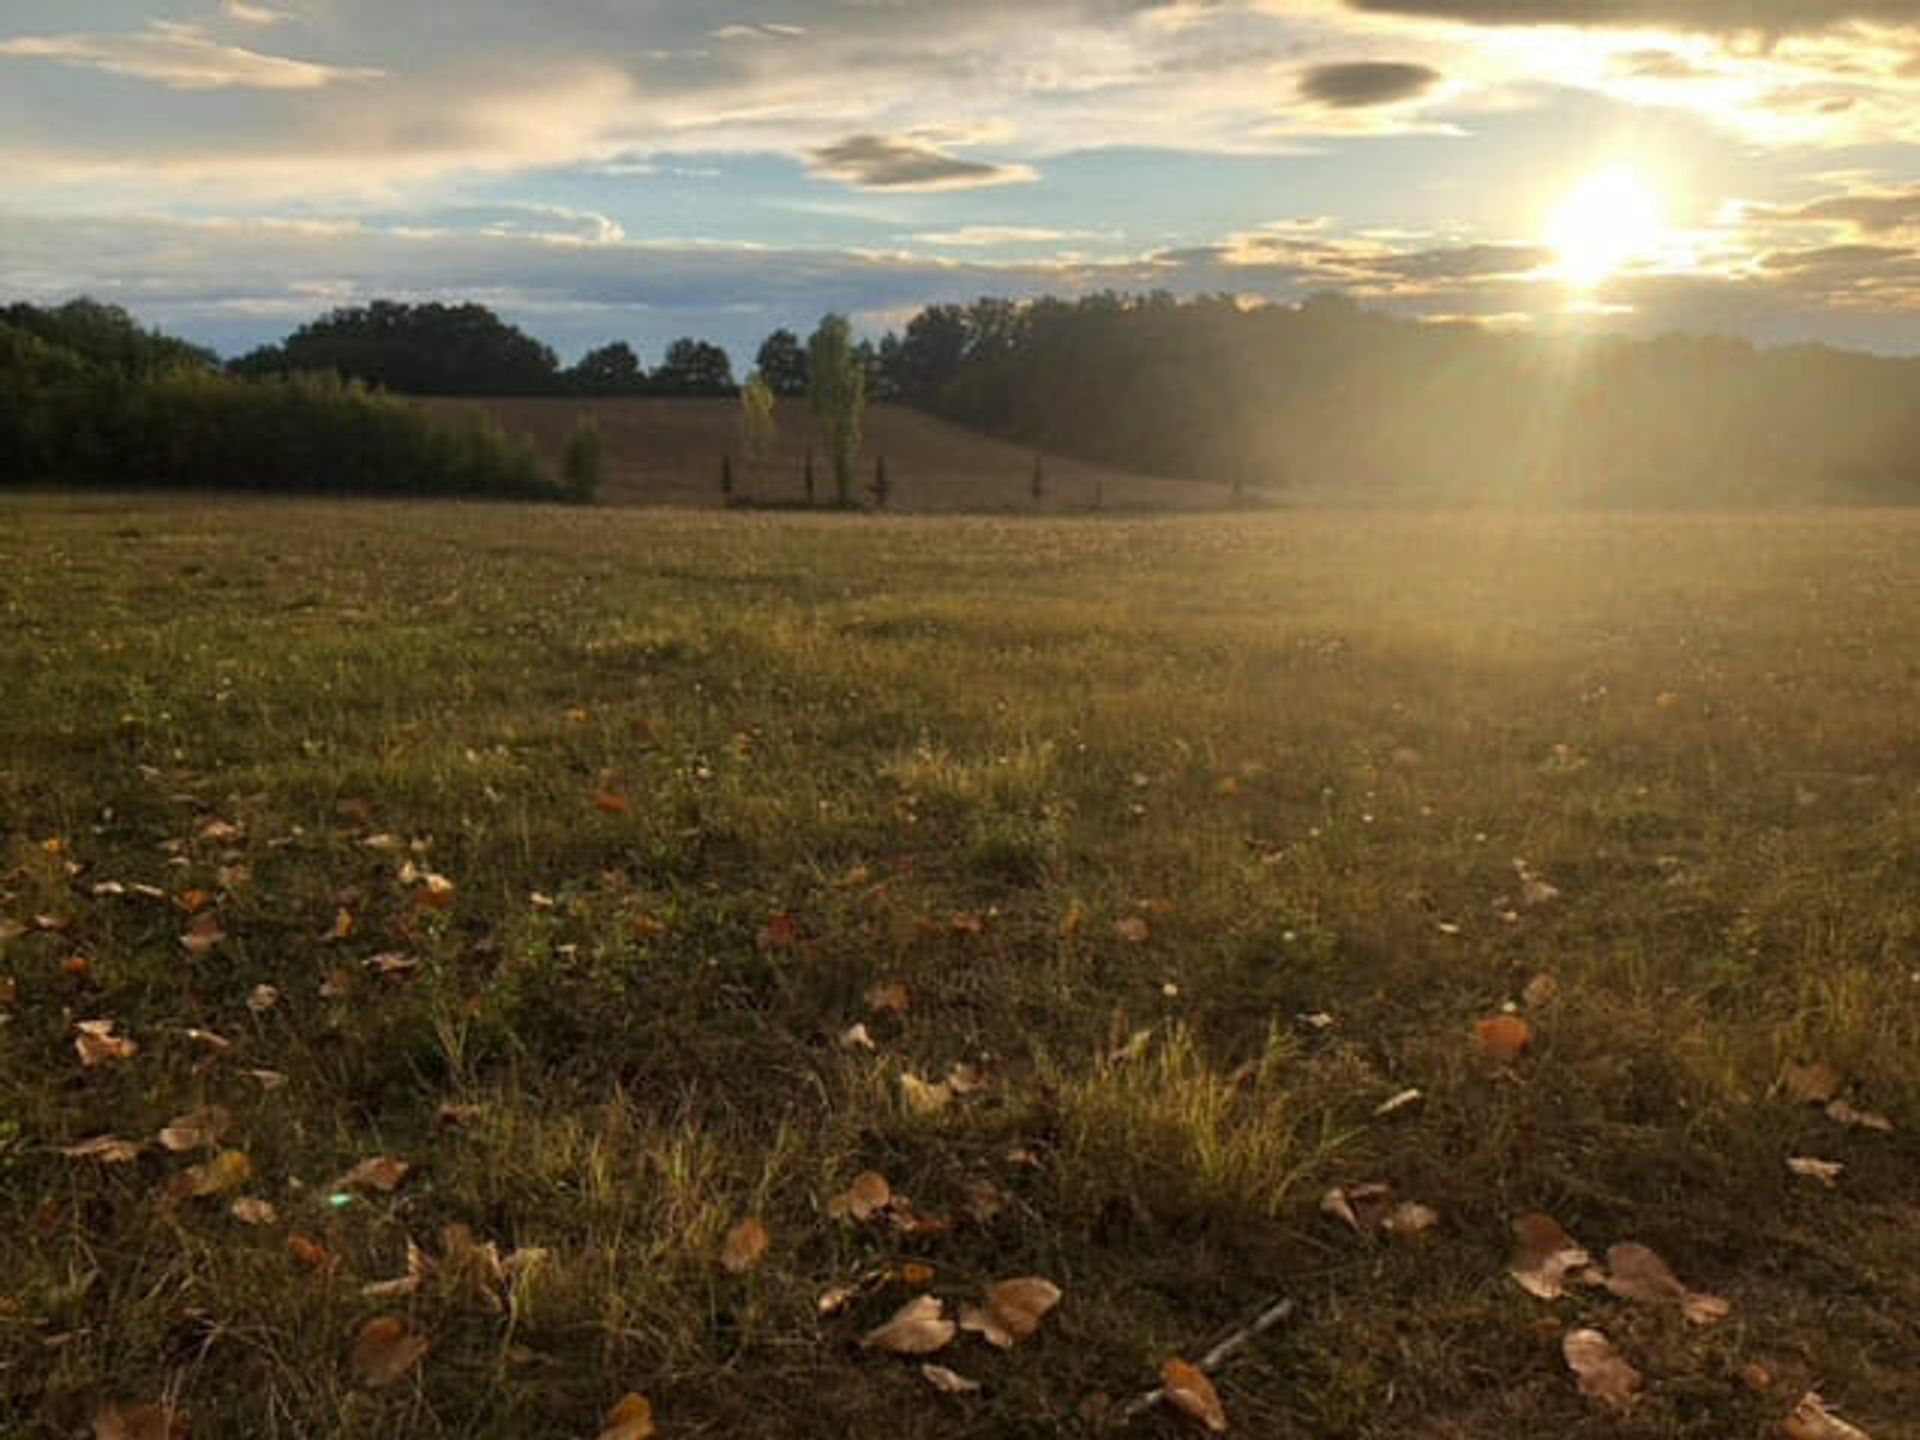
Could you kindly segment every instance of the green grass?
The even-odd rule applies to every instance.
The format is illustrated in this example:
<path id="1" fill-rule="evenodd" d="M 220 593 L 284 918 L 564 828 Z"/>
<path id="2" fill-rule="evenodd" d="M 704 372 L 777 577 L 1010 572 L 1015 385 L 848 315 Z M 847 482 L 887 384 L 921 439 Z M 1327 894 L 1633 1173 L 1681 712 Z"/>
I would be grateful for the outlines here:
<path id="1" fill-rule="evenodd" d="M 1920 518 L 1874 514 L 1748 518 L 1238 517 L 1158 522 L 927 521 L 46 498 L 0 501 L 0 914 L 28 928 L 1 948 L 0 1433 L 71 1435 L 106 1401 L 180 1400 L 199 1436 L 587 1436 L 624 1391 L 651 1395 L 667 1436 L 956 1437 L 1182 1433 L 1171 1416 L 1108 1424 L 1172 1354 L 1197 1355 L 1280 1293 L 1302 1310 L 1219 1377 L 1237 1433 L 1259 1437 L 1768 1436 L 1811 1385 L 1884 1440 L 1920 1411 Z M 1047 1275 L 1066 1295 L 1037 1337 L 1004 1355 L 968 1337 L 940 1357 L 987 1388 L 950 1398 L 856 1339 L 914 1292 L 891 1282 L 821 1319 L 821 1292 L 911 1260 L 954 1300 L 1008 1275 Z M 1592 1247 L 1642 1240 L 1735 1310 L 1707 1331 L 1593 1291 L 1548 1305 L 1504 1278 L 1510 1219 L 1543 1208 Z M 278 1223 L 254 1228 L 169 1188 L 195 1157 L 152 1150 L 122 1167 L 68 1159 L 58 1148 L 103 1132 L 139 1139 L 204 1103 L 223 1103 Z M 549 1256 L 497 1310 L 443 1275 L 400 1300 L 362 1296 L 450 1224 Z M 1424 1244 L 1368 1243 L 1318 1214 L 1324 1188 L 1378 1178 L 1444 1216 Z M 1575 1392 L 1558 1341 L 1576 1323 L 1602 1327 L 1648 1376 L 1645 1402 L 1616 1419 Z M 434 1344 L 407 1382 L 369 1394 L 348 1373 L 357 1327 L 383 1310 L 406 1314 Z M 955 1229 L 918 1238 L 827 1217 L 827 1201 L 869 1167 Z M 1774 1090 L 1791 1058 L 1831 1063 L 1897 1130 L 1846 1131 Z M 1476 1056 L 1469 1031 L 1545 973 L 1560 989 L 1510 1073 Z M 174 904 L 94 892 L 103 881 L 213 892 L 225 941 L 193 960 Z M 904 1105 L 901 1072 L 936 1078 L 963 1060 L 991 1083 L 934 1115 Z M 328 1181 L 375 1153 L 415 1167 L 398 1191 L 331 1207 Z M 109 1016 L 141 1049 L 125 1063 L 81 1067 L 72 1022 Z M 772 1233 L 765 1265 L 734 1276 L 716 1258 L 729 1228 L 754 1213 Z M 1520 856 L 1564 895 L 1506 921 Z M 457 886 L 444 913 L 420 907 L 398 873 L 404 860 Z M 1834 1192 L 1785 1173 L 1796 1153 L 1848 1164 Z M 339 1265 L 319 1276 L 289 1255 L 289 1232 L 323 1242 Z M 908 985 L 905 1014 L 868 1013 L 869 986 Z M 1008 1196 L 985 1223 L 962 1216 L 980 1180 Z M 361 964 L 385 952 L 420 962 L 390 981 Z M 1407 1085 L 1426 1099 L 1382 1121 L 1373 1109 Z M 863 1020 L 875 1051 L 836 1043 Z"/>

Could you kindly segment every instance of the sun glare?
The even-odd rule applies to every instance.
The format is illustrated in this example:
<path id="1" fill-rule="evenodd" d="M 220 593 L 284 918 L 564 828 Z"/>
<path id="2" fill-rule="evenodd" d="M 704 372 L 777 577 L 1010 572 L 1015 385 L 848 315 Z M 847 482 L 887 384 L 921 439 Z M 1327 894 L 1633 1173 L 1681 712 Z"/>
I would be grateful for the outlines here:
<path id="1" fill-rule="evenodd" d="M 1618 166 L 1588 175 L 1560 202 L 1549 219 L 1546 238 L 1559 257 L 1560 273 L 1567 283 L 1584 290 L 1593 288 L 1631 262 L 1648 256 L 1657 248 L 1665 229 L 1659 196 L 1638 172 L 1629 166 Z"/>

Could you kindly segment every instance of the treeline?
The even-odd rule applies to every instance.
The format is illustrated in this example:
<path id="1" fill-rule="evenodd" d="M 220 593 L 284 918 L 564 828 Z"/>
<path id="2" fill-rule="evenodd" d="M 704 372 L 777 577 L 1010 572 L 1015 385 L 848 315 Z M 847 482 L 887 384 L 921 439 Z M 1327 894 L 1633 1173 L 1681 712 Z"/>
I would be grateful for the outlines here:
<path id="1" fill-rule="evenodd" d="M 892 392 L 961 423 L 1042 449 L 1152 472 L 1297 492 L 1315 499 L 1710 505 L 1830 500 L 1920 502 L 1920 361 L 1886 359 L 1810 345 L 1766 350 L 1734 338 L 1534 336 L 1394 319 L 1328 294 L 1294 307 L 1245 308 L 1233 299 L 1101 294 L 1083 299 L 929 307 L 888 347 Z"/>
<path id="2" fill-rule="evenodd" d="M 279 344 L 263 347 L 233 361 L 229 369 L 248 378 L 326 372 L 405 395 L 445 397 L 608 397 L 649 395 L 725 397 L 738 393 L 730 358 L 721 347 L 690 337 L 673 342 L 658 365 L 649 371 L 629 343 L 617 340 L 589 351 L 573 366 L 562 368 L 554 351 L 478 304 L 411 304 L 379 299 L 365 306 L 338 309 L 304 326 Z"/>
<path id="3" fill-rule="evenodd" d="M 529 443 L 511 439 L 483 416 L 440 422 L 409 405 L 328 373 L 253 380 L 221 373 L 213 356 L 181 341 L 145 330 L 118 308 L 82 299 L 51 309 L 15 304 L 0 311 L 0 483 L 53 483 L 561 499 L 564 490 L 544 475 Z"/>

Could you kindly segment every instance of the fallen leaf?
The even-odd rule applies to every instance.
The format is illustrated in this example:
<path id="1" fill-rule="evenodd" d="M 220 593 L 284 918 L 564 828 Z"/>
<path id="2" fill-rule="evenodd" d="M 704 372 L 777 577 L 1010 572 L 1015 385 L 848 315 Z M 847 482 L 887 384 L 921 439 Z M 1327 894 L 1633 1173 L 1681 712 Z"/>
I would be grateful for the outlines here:
<path id="1" fill-rule="evenodd" d="M 406 1241 L 406 1269 L 404 1275 L 388 1280 L 371 1282 L 362 1286 L 361 1294 L 367 1298 L 386 1299 L 405 1297 L 418 1293 L 422 1285 L 435 1268 L 432 1258 L 409 1237 Z"/>
<path id="2" fill-rule="evenodd" d="M 959 1323 L 962 1330 L 979 1334 L 997 1348 L 1008 1349 L 1035 1333 L 1044 1318 L 1060 1301 L 1062 1293 L 1058 1286 L 1041 1277 L 1022 1277 L 998 1282 L 986 1289 L 984 1306 L 963 1306 Z"/>
<path id="3" fill-rule="evenodd" d="M 375 1156 L 364 1160 L 335 1180 L 330 1188 L 337 1190 L 355 1190 L 391 1193 L 401 1184 L 411 1169 L 408 1162 L 390 1156 Z"/>
<path id="4" fill-rule="evenodd" d="M 250 1069 L 245 1073 L 261 1086 L 262 1090 L 270 1093 L 284 1088 L 288 1082 L 288 1078 L 283 1072 L 267 1069 Z"/>
<path id="5" fill-rule="evenodd" d="M 1844 1087 L 1844 1078 L 1831 1067 L 1819 1062 L 1804 1064 L 1789 1062 L 1782 1071 L 1781 1086 L 1789 1098 L 1799 1103 L 1825 1106 L 1837 1098 Z"/>
<path id="6" fill-rule="evenodd" d="M 203 888 L 192 888 L 181 892 L 175 899 L 176 905 L 184 912 L 189 915 L 197 914 L 209 908 L 217 898 L 213 892 Z"/>
<path id="7" fill-rule="evenodd" d="M 856 1023 L 839 1034 L 837 1042 L 841 1048 L 851 1050 L 857 1049 L 871 1051 L 877 1048 L 865 1023 Z"/>
<path id="8" fill-rule="evenodd" d="M 1795 1175 L 1816 1180 L 1829 1189 L 1834 1188 L 1845 1169 L 1844 1163 L 1809 1157 L 1792 1157 L 1786 1160 L 1786 1167 Z"/>
<path id="9" fill-rule="evenodd" d="M 1440 1221 L 1440 1213 L 1429 1207 L 1413 1202 L 1401 1202 L 1393 1207 L 1380 1223 L 1380 1228 L 1390 1236 L 1400 1239 L 1415 1238 L 1436 1228 Z"/>
<path id="10" fill-rule="evenodd" d="M 906 1355 L 924 1355 L 936 1352 L 951 1342 L 957 1333 L 955 1323 L 945 1317 L 943 1303 L 932 1295 L 923 1295 L 906 1303 L 884 1324 L 867 1333 L 860 1342 L 863 1346 Z"/>
<path id="11" fill-rule="evenodd" d="M 1851 1128 L 1860 1128 L 1882 1133 L 1891 1133 L 1894 1128 L 1892 1121 L 1884 1115 L 1877 1112 L 1859 1110 L 1844 1098 L 1836 1098 L 1825 1107 L 1825 1115 L 1836 1123 Z"/>
<path id="12" fill-rule="evenodd" d="M 923 1363 L 920 1368 L 921 1375 L 934 1389 L 946 1394 L 962 1394 L 978 1392 L 982 1387 L 980 1382 L 970 1379 L 947 1367 L 932 1363 Z"/>
<path id="13" fill-rule="evenodd" d="M 271 1010 L 280 1003 L 281 993 L 277 986 L 267 983 L 262 983 L 252 987 L 247 1000 L 247 1007 L 254 1015 L 261 1015 Z"/>
<path id="14" fill-rule="evenodd" d="M 223 1106 L 213 1105 L 197 1108 L 175 1117 L 158 1134 L 160 1145 L 175 1153 L 214 1148 L 232 1123 L 231 1113 Z"/>
<path id="15" fill-rule="evenodd" d="M 756 942 L 761 951 L 790 948 L 795 944 L 797 937 L 797 923 L 793 915 L 784 912 L 771 915 L 759 931 Z"/>
<path id="16" fill-rule="evenodd" d="M 973 1176 L 963 1183 L 963 1198 L 959 1208 L 977 1224 L 987 1224 L 1000 1214 L 1007 1202 L 1007 1195 L 990 1180 Z"/>
<path id="17" fill-rule="evenodd" d="M 1527 1008 L 1536 1010 L 1548 1008 L 1557 1001 L 1561 988 L 1553 975 L 1541 974 L 1532 978 L 1522 990 L 1521 1001 Z"/>
<path id="18" fill-rule="evenodd" d="M 1682 1283 L 1663 1259 L 1649 1247 L 1633 1242 L 1622 1242 L 1609 1248 L 1606 1258 L 1606 1288 L 1615 1295 L 1643 1303 L 1677 1305 L 1691 1323 L 1702 1325 L 1712 1324 L 1725 1317 L 1730 1309 L 1728 1302 L 1719 1297 L 1693 1292 Z"/>
<path id="19" fill-rule="evenodd" d="M 1175 1358 L 1167 1360 L 1162 1368 L 1163 1394 L 1168 1403 L 1215 1434 L 1227 1433 L 1229 1425 L 1217 1390 L 1204 1372 L 1182 1359 Z"/>
<path id="20" fill-rule="evenodd" d="M 867 1171 L 855 1177 L 846 1191 L 829 1201 L 828 1214 L 834 1218 L 849 1218 L 864 1222 L 886 1209 L 892 1201 L 891 1187 L 885 1177 L 877 1172 Z"/>
<path id="21" fill-rule="evenodd" d="M 658 1434 L 650 1401 L 638 1392 L 630 1392 L 617 1402 L 607 1414 L 596 1440 L 649 1440 Z"/>
<path id="22" fill-rule="evenodd" d="M 956 912 L 950 918 L 949 927 L 954 934 L 977 935 L 983 933 L 985 923 L 982 916 L 974 912 Z"/>
<path id="23" fill-rule="evenodd" d="M 1115 923 L 1113 928 L 1116 936 L 1123 941 L 1130 944 L 1138 944 L 1146 942 L 1151 937 L 1151 926 L 1146 918 L 1136 915 L 1125 917 Z"/>
<path id="24" fill-rule="evenodd" d="M 816 1301 L 817 1312 L 823 1317 L 829 1317 L 839 1313 L 860 1296 L 862 1289 L 856 1286 L 836 1286 L 822 1293 Z"/>
<path id="25" fill-rule="evenodd" d="M 980 1068 L 967 1062 L 956 1062 L 950 1069 L 943 1083 L 958 1098 L 980 1091 L 986 1087 L 987 1080 Z"/>
<path id="26" fill-rule="evenodd" d="M 62 1148 L 60 1153 L 70 1158 L 92 1160 L 105 1165 L 117 1165 L 130 1163 L 146 1150 L 146 1144 L 110 1135 L 101 1135 Z"/>
<path id="27" fill-rule="evenodd" d="M 124 1407 L 109 1403 L 97 1411 L 92 1418 L 93 1440 L 184 1440 L 189 1432 L 186 1411 L 163 1403 L 148 1403 Z"/>
<path id="28" fill-rule="evenodd" d="M 194 916 L 186 933 L 180 936 L 180 944 L 194 959 L 203 959 L 228 937 L 217 918 L 211 911 L 204 911 Z"/>
<path id="29" fill-rule="evenodd" d="M 721 1264 L 730 1273 L 741 1274 L 757 1268 L 763 1261 L 769 1249 L 770 1239 L 765 1225 L 756 1217 L 749 1217 L 738 1224 L 726 1236 L 721 1252 Z"/>
<path id="30" fill-rule="evenodd" d="M 76 1022 L 75 1048 L 84 1067 L 92 1068 L 108 1062 L 128 1059 L 137 1053 L 139 1047 L 133 1039 L 114 1035 L 116 1021 L 109 1019 Z"/>
<path id="31" fill-rule="evenodd" d="M 200 1198 L 227 1193 L 239 1188 L 252 1178 L 253 1169 L 250 1159 L 245 1152 L 230 1148 L 204 1164 L 193 1166 L 182 1172 L 177 1181 L 180 1190 L 188 1196 Z"/>
<path id="32" fill-rule="evenodd" d="M 234 1218 L 244 1224 L 255 1226 L 271 1225 L 277 1222 L 277 1210 L 269 1201 L 255 1197 L 239 1197 L 232 1202 L 229 1209 Z"/>
<path id="33" fill-rule="evenodd" d="M 443 875 L 429 872 L 421 877 L 420 887 L 414 891 L 413 898 L 415 904 L 435 911 L 444 912 L 450 909 L 455 899 L 456 887 L 452 881 Z"/>
<path id="34" fill-rule="evenodd" d="M 935 1114 L 945 1109 L 953 1100 L 953 1091 L 946 1082 L 930 1083 L 909 1071 L 899 1076 L 903 1097 L 910 1112 L 922 1116 Z"/>
<path id="35" fill-rule="evenodd" d="M 1512 1064 L 1518 1060 L 1531 1043 L 1532 1031 L 1526 1021 L 1516 1016 L 1503 1014 L 1478 1021 L 1474 1028 L 1475 1039 L 1481 1054 L 1499 1064 Z"/>
<path id="36" fill-rule="evenodd" d="M 323 1244 L 303 1234 L 295 1233 L 288 1236 L 287 1244 L 290 1252 L 296 1261 L 310 1268 L 329 1273 L 337 1263 L 336 1259 Z"/>
<path id="37" fill-rule="evenodd" d="M 905 1287 L 916 1289 L 923 1289 L 932 1283 L 936 1273 L 935 1268 L 923 1262 L 909 1261 L 902 1264 L 892 1277 Z"/>
<path id="38" fill-rule="evenodd" d="M 1392 1186 L 1381 1182 L 1370 1182 L 1346 1187 L 1335 1187 L 1325 1192 L 1319 1204 L 1322 1213 L 1341 1221 L 1359 1233 L 1370 1233 L 1378 1227 L 1388 1214 L 1392 1201 Z"/>
<path id="39" fill-rule="evenodd" d="M 1783 1424 L 1783 1431 L 1789 1440 L 1872 1440 L 1866 1432 L 1835 1415 L 1816 1392 L 1807 1392 Z"/>
<path id="40" fill-rule="evenodd" d="M 882 982 L 874 985 L 867 990 L 864 998 L 869 1010 L 878 1013 L 905 1014 L 911 1006 L 911 995 L 907 986 L 899 982 Z"/>
<path id="41" fill-rule="evenodd" d="M 613 815 L 624 815 L 629 812 L 630 806 L 628 799 L 620 794 L 608 791 L 596 791 L 592 797 L 592 803 L 595 809 L 604 814 Z"/>
<path id="42" fill-rule="evenodd" d="M 1516 1219 L 1512 1225 L 1517 1244 L 1507 1270 L 1511 1277 L 1530 1293 L 1542 1299 L 1553 1300 L 1565 1293 L 1566 1282 L 1591 1266 L 1593 1258 L 1552 1217 L 1534 1211 Z"/>
<path id="43" fill-rule="evenodd" d="M 200 838 L 215 843 L 230 843 L 240 840 L 245 834 L 241 826 L 216 817 L 205 822 L 200 831 Z"/>
<path id="44" fill-rule="evenodd" d="M 1566 1363 L 1575 1376 L 1581 1393 L 1616 1411 L 1625 1412 L 1637 1402 L 1642 1379 L 1640 1373 L 1622 1356 L 1603 1333 L 1592 1329 L 1571 1330 L 1562 1340 L 1562 1349 Z"/>
<path id="45" fill-rule="evenodd" d="M 465 1127 L 478 1121 L 485 1116 L 485 1107 L 475 1104 L 446 1101 L 438 1106 L 435 1113 L 436 1122 L 442 1126 Z"/>
<path id="46" fill-rule="evenodd" d="M 429 1348 L 430 1342 L 426 1337 L 412 1330 L 403 1318 L 389 1315 L 372 1318 L 361 1327 L 350 1353 L 350 1368 L 357 1383 L 368 1389 L 383 1388 L 402 1379 L 418 1364 Z"/>

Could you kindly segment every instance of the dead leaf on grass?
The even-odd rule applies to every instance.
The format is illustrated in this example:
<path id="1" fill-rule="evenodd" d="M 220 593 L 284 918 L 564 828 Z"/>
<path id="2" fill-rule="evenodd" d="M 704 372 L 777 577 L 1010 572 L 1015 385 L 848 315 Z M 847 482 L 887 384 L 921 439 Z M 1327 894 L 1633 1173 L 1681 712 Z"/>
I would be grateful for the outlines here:
<path id="1" fill-rule="evenodd" d="M 337 1191 L 356 1190 L 364 1192 L 392 1193 L 403 1181 L 412 1168 L 408 1162 L 389 1156 L 375 1156 L 364 1160 L 336 1179 L 329 1188 Z"/>
<path id="2" fill-rule="evenodd" d="M 91 1422 L 94 1440 L 185 1440 L 189 1432 L 187 1412 L 164 1402 L 123 1406 L 109 1403 L 96 1411 Z"/>
<path id="3" fill-rule="evenodd" d="M 649 1440 L 658 1434 L 651 1404 L 646 1397 L 636 1392 L 630 1392 L 612 1407 L 606 1416 L 596 1440 Z"/>
<path id="4" fill-rule="evenodd" d="M 204 1164 L 190 1167 L 181 1173 L 176 1182 L 180 1192 L 194 1198 L 202 1198 L 228 1193 L 239 1188 L 252 1178 L 253 1170 L 251 1161 L 245 1152 L 230 1148 Z"/>
<path id="5" fill-rule="evenodd" d="M 1526 1021 L 1517 1016 L 1502 1014 L 1477 1021 L 1474 1028 L 1475 1041 L 1481 1053 L 1498 1064 L 1514 1064 L 1530 1046 L 1533 1031 Z"/>
<path id="6" fill-rule="evenodd" d="M 1798 1103 L 1824 1106 L 1837 1098 L 1844 1087 L 1844 1078 L 1830 1066 L 1817 1062 L 1803 1064 L 1790 1061 L 1783 1069 L 1780 1083 L 1787 1096 Z"/>
<path id="7" fill-rule="evenodd" d="M 1432 1231 L 1440 1224 L 1440 1214 L 1430 1207 L 1414 1202 L 1401 1202 L 1393 1207 L 1380 1223 L 1380 1228 L 1395 1239 L 1413 1239 Z"/>
<path id="8" fill-rule="evenodd" d="M 1401 1090 L 1377 1106 L 1373 1112 L 1374 1118 L 1385 1118 L 1409 1106 L 1417 1103 L 1424 1098 L 1422 1089 L 1410 1088 Z"/>
<path id="9" fill-rule="evenodd" d="M 757 1268 L 765 1258 L 770 1245 L 770 1237 L 764 1224 L 758 1217 L 749 1217 L 738 1224 L 727 1234 L 720 1255 L 722 1266 L 731 1273 L 742 1274 Z"/>
<path id="10" fill-rule="evenodd" d="M 838 1035 L 837 1042 L 841 1049 L 873 1051 L 877 1048 L 865 1022 L 853 1024 Z"/>
<path id="11" fill-rule="evenodd" d="M 979 1392 L 982 1388 L 981 1383 L 964 1376 L 947 1367 L 932 1363 L 923 1363 L 920 1368 L 921 1376 L 937 1391 L 947 1394 L 965 1394 Z"/>
<path id="12" fill-rule="evenodd" d="M 1866 1432 L 1835 1415 L 1817 1392 L 1809 1392 L 1802 1397 L 1784 1423 L 1783 1431 L 1789 1440 L 1872 1440 Z"/>
<path id="13" fill-rule="evenodd" d="M 1561 1344 L 1566 1364 L 1575 1376 L 1581 1393 L 1618 1412 L 1628 1411 L 1639 1400 L 1642 1375 L 1616 1349 L 1602 1332 L 1590 1328 L 1567 1332 Z"/>
<path id="14" fill-rule="evenodd" d="M 1730 1303 L 1719 1297 L 1691 1291 L 1682 1283 L 1663 1259 L 1649 1247 L 1633 1242 L 1624 1242 L 1610 1246 L 1606 1258 L 1606 1288 L 1617 1296 L 1643 1303 L 1677 1305 L 1690 1323 L 1708 1326 L 1722 1319 L 1730 1312 Z"/>
<path id="15" fill-rule="evenodd" d="M 118 1165 L 130 1163 L 138 1158 L 147 1148 L 145 1143 L 110 1135 L 101 1135 L 62 1148 L 60 1153 L 68 1158 L 92 1160 L 104 1165 Z"/>
<path id="16" fill-rule="evenodd" d="M 1151 937 L 1151 927 L 1146 918 L 1136 915 L 1125 917 L 1115 922 L 1113 927 L 1115 935 L 1124 942 L 1131 944 L 1140 944 L 1145 942 Z"/>
<path id="17" fill-rule="evenodd" d="M 906 1303 L 884 1324 L 867 1333 L 861 1341 L 863 1346 L 906 1355 L 924 1355 L 937 1352 L 952 1341 L 958 1331 L 954 1322 L 946 1318 L 942 1302 L 932 1295 L 922 1295 Z"/>
<path id="18" fill-rule="evenodd" d="M 229 1209 L 235 1219 L 250 1226 L 263 1226 L 277 1223 L 277 1209 L 268 1201 L 254 1197 L 239 1197 L 232 1202 Z"/>
<path id="19" fill-rule="evenodd" d="M 871 1012 L 904 1015 L 911 1007 L 911 994 L 907 986 L 900 982 L 882 982 L 870 987 L 865 994 L 865 1003 Z"/>
<path id="20" fill-rule="evenodd" d="M 138 1044 L 130 1038 L 114 1034 L 117 1022 L 111 1019 L 76 1022 L 75 1048 L 84 1067 L 93 1068 L 109 1062 L 129 1059 L 138 1052 Z"/>
<path id="21" fill-rule="evenodd" d="M 1508 1267 L 1509 1276 L 1537 1298 L 1552 1300 L 1564 1295 L 1567 1282 L 1592 1267 L 1592 1256 L 1551 1217 L 1539 1212 L 1532 1212 L 1515 1219 L 1512 1227 L 1516 1237 L 1516 1247 Z"/>
<path id="22" fill-rule="evenodd" d="M 211 1105 L 199 1107 L 175 1117 L 158 1134 L 159 1143 L 173 1153 L 214 1148 L 232 1124 L 232 1115 L 224 1106 Z"/>
<path id="23" fill-rule="evenodd" d="M 431 1344 L 427 1337 L 411 1329 L 407 1321 L 399 1316 L 380 1316 L 367 1321 L 359 1331 L 350 1354 L 350 1368 L 357 1383 L 368 1389 L 384 1388 L 404 1378 L 423 1358 Z"/>
<path id="24" fill-rule="evenodd" d="M 1058 1286 L 1041 1277 L 1023 1277 L 999 1282 L 986 1289 L 984 1306 L 964 1306 L 959 1321 L 961 1330 L 979 1334 L 991 1344 L 1007 1350 L 1035 1333 L 1046 1316 L 1060 1301 L 1062 1293 Z"/>
<path id="25" fill-rule="evenodd" d="M 1214 1434 L 1228 1433 L 1229 1425 L 1222 1402 L 1214 1385 L 1203 1371 L 1183 1359 L 1173 1358 L 1165 1362 L 1162 1368 L 1163 1396 L 1169 1404 Z"/>
<path id="26" fill-rule="evenodd" d="M 1369 1182 L 1356 1185 L 1331 1188 L 1323 1196 L 1319 1205 L 1322 1213 L 1341 1221 L 1359 1233 L 1370 1233 L 1378 1228 L 1391 1208 L 1393 1191 L 1392 1186 L 1383 1182 Z"/>
<path id="27" fill-rule="evenodd" d="M 1878 1112 L 1859 1110 L 1844 1098 L 1836 1098 L 1825 1107 L 1825 1115 L 1836 1123 L 1846 1127 L 1864 1129 L 1882 1133 L 1891 1133 L 1895 1127 L 1888 1117 Z"/>
<path id="28" fill-rule="evenodd" d="M 830 1199 L 827 1210 L 831 1218 L 850 1218 L 863 1223 L 885 1210 L 892 1202 L 892 1189 L 884 1175 L 874 1171 L 867 1171 L 856 1176 L 846 1191 Z"/>
<path id="29" fill-rule="evenodd" d="M 1789 1171 L 1798 1176 L 1815 1180 L 1828 1189 L 1835 1188 L 1845 1169 L 1844 1163 L 1812 1157 L 1789 1157 L 1785 1163 Z"/>
<path id="30" fill-rule="evenodd" d="M 194 916 L 186 932 L 180 936 L 180 944 L 194 959 L 203 959 L 228 938 L 216 915 L 210 911 L 204 911 Z"/>
<path id="31" fill-rule="evenodd" d="M 936 1114 L 947 1108 L 955 1094 L 947 1082 L 928 1082 L 912 1072 L 903 1072 L 900 1077 L 903 1100 L 911 1113 L 923 1116 Z"/>

